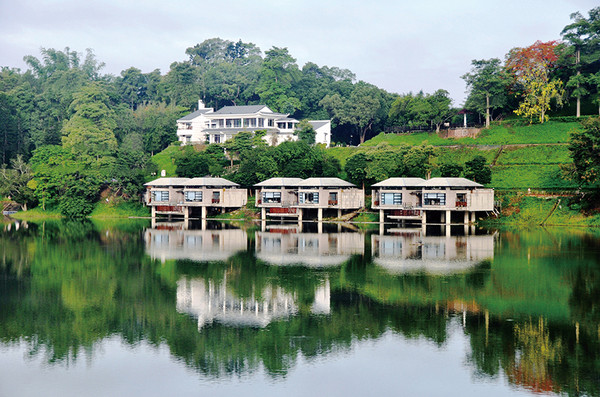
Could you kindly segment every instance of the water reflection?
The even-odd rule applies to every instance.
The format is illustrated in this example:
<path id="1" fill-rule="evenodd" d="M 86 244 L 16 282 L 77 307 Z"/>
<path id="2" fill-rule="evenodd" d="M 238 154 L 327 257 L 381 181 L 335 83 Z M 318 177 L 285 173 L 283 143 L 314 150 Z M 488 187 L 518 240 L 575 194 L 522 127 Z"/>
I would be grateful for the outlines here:
<path id="1" fill-rule="evenodd" d="M 298 295 L 288 292 L 280 286 L 267 285 L 255 295 L 245 298 L 237 295 L 227 286 L 226 273 L 220 282 L 199 278 L 183 277 L 177 283 L 177 311 L 189 314 L 198 319 L 198 329 L 215 321 L 225 325 L 239 327 L 245 326 L 258 327 L 264 327 L 274 320 L 286 318 L 299 312 Z M 314 293 L 315 298 L 310 311 L 314 314 L 328 314 L 330 310 L 330 290 L 329 281 L 325 280 L 324 284 L 317 288 Z"/>
<path id="2" fill-rule="evenodd" d="M 154 259 L 159 259 L 163 262 L 168 259 L 186 259 L 198 261 L 223 261 L 237 252 L 246 250 L 248 237 L 246 231 L 241 229 L 207 229 L 201 230 L 187 229 L 188 222 L 168 223 L 158 223 L 152 228 L 146 229 L 144 236 L 147 254 Z"/>
<path id="3" fill-rule="evenodd" d="M 207 224 L 202 231 L 175 223 L 101 225 L 89 223 L 60 222 L 5 228 L 0 233 L 0 348 L 7 350 L 25 346 L 24 356 L 44 355 L 52 367 L 69 367 L 84 350 L 92 363 L 105 341 L 118 337 L 126 346 L 166 346 L 176 361 L 211 379 L 223 379 L 235 374 L 247 375 L 248 383 L 262 381 L 252 376 L 261 369 L 284 382 L 310 359 L 319 370 L 339 350 L 353 358 L 357 348 L 390 335 L 402 336 L 393 343 L 409 343 L 419 356 L 439 357 L 442 351 L 453 356 L 466 381 L 457 383 L 463 394 L 481 394 L 481 390 L 470 386 L 496 382 L 506 386 L 502 391 L 520 390 L 575 395 L 600 395 L 600 239 L 597 234 L 552 229 L 548 230 L 456 233 L 446 236 L 446 231 L 389 229 L 382 234 L 354 233 L 344 229 L 319 234 L 317 228 L 270 227 L 260 231 Z M 448 342 L 459 338 L 464 349 L 454 349 Z M 397 382 L 412 382 L 398 374 Z M 358 363 L 353 373 L 362 371 Z"/>
<path id="4" fill-rule="evenodd" d="M 272 265 L 290 265 L 297 264 L 317 268 L 321 267 L 338 266 L 349 260 L 352 255 L 360 255 L 364 254 L 365 235 L 358 233 L 303 233 L 276 228 L 267 232 L 256 232 L 255 238 L 256 244 L 256 257 Z"/>
<path id="5" fill-rule="evenodd" d="M 448 274 L 456 272 L 463 272 L 473 268 L 483 261 L 493 259 L 494 253 L 494 243 L 495 235 L 439 236 L 426 236 L 422 229 L 391 229 L 388 235 L 371 235 L 371 241 L 373 256 L 373 262 L 394 274 L 399 274 L 420 271 L 433 274 Z"/>

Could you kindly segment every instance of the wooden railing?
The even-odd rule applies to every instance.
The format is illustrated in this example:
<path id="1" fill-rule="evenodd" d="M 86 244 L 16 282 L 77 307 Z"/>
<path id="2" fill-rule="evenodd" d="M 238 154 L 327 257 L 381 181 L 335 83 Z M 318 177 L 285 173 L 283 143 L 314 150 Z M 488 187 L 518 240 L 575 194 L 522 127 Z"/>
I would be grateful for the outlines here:
<path id="1" fill-rule="evenodd" d="M 328 203 L 329 206 L 333 206 L 338 205 L 338 200 L 329 200 Z"/>
<path id="2" fill-rule="evenodd" d="M 466 207 L 467 207 L 467 202 L 465 201 L 456 201 L 456 203 L 455 203 L 457 208 Z"/>
<path id="3" fill-rule="evenodd" d="M 213 204 L 217 204 L 220 203 L 220 199 L 214 199 L 213 197 L 212 202 Z"/>
<path id="4" fill-rule="evenodd" d="M 420 216 L 420 210 L 409 210 L 401 209 L 399 210 L 395 210 L 391 211 L 391 216 Z"/>
<path id="5" fill-rule="evenodd" d="M 182 207 L 174 206 L 156 206 L 156 211 L 163 212 L 183 212 L 183 208 Z"/>
<path id="6" fill-rule="evenodd" d="M 269 208 L 267 209 L 268 213 L 273 214 L 293 214 L 297 213 L 297 212 L 296 208 L 284 208 L 272 207 L 274 208 Z"/>

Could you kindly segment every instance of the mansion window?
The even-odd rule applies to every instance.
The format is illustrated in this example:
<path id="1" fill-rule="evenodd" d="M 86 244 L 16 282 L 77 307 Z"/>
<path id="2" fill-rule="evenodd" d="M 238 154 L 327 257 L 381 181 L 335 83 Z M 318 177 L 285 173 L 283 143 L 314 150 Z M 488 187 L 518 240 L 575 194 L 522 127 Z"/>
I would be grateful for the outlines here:
<path id="1" fill-rule="evenodd" d="M 259 118 L 258 121 L 258 127 L 264 127 L 264 121 L 266 121 L 262 118 Z"/>
<path id="2" fill-rule="evenodd" d="M 256 119 L 254 118 L 245 118 L 244 121 L 244 127 L 256 127 L 257 125 Z"/>
<path id="3" fill-rule="evenodd" d="M 263 192 L 263 203 L 281 203 L 281 193 L 279 192 Z"/>
<path id="4" fill-rule="evenodd" d="M 446 205 L 446 194 L 444 193 L 424 193 L 423 197 L 424 205 L 436 205 L 441 206 Z"/>
<path id="5" fill-rule="evenodd" d="M 274 119 L 268 119 L 268 125 L 269 127 L 273 127 L 274 125 Z"/>
<path id="6" fill-rule="evenodd" d="M 185 201 L 188 202 L 201 202 L 202 200 L 202 192 L 200 191 L 189 191 L 185 192 Z"/>
<path id="7" fill-rule="evenodd" d="M 381 196 L 381 205 L 401 205 L 402 203 L 402 193 L 382 193 Z"/>
<path id="8" fill-rule="evenodd" d="M 169 191 L 152 191 L 152 201 L 161 202 L 165 202 L 169 201 Z"/>
<path id="9" fill-rule="evenodd" d="M 238 118 L 234 118 L 236 119 L 226 119 L 225 122 L 225 127 L 228 128 L 240 128 L 242 125 L 242 119 Z"/>

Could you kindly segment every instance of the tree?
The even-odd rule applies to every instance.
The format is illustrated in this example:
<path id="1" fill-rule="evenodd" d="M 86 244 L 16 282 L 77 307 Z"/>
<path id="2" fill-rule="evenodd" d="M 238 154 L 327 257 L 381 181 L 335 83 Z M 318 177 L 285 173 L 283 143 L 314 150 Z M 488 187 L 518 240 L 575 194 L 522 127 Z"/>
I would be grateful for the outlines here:
<path id="1" fill-rule="evenodd" d="M 575 169 L 575 176 L 578 181 L 584 184 L 592 184 L 600 182 L 600 118 L 591 118 L 583 122 L 583 129 L 574 130 L 571 134 L 569 142 L 569 148 Z"/>
<path id="2" fill-rule="evenodd" d="M 505 90 L 505 83 L 502 74 L 502 67 L 499 59 L 494 58 L 487 60 L 472 60 L 471 64 L 472 66 L 471 71 L 461 77 L 466 82 L 469 95 L 467 101 L 474 109 L 480 113 L 485 109 L 486 121 L 486 127 L 490 126 L 491 109 L 499 108 L 505 105 L 506 101 Z"/>
<path id="3" fill-rule="evenodd" d="M 179 177 L 185 177 L 189 178 L 200 177 L 208 175 L 211 162 L 211 158 L 202 152 L 196 151 L 193 146 L 187 145 L 183 149 L 177 156 L 175 159 L 176 173 Z"/>
<path id="4" fill-rule="evenodd" d="M 360 143 L 364 143 L 367 133 L 372 129 L 373 125 L 377 123 L 387 115 L 386 102 L 381 90 L 373 85 L 360 81 L 354 87 L 349 97 L 345 99 L 337 93 L 325 96 L 320 102 L 320 105 L 327 109 L 334 119 L 340 124 L 346 124 L 352 126 L 357 131 Z"/>
<path id="5" fill-rule="evenodd" d="M 297 134 L 298 139 L 312 145 L 315 143 L 316 132 L 311 124 L 307 120 L 303 120 L 299 122 Z"/>
<path id="6" fill-rule="evenodd" d="M 300 73 L 295 59 L 289 53 L 287 48 L 282 48 L 275 47 L 265 52 L 265 57 L 260 69 L 258 85 L 256 91 L 260 98 L 260 100 L 274 110 L 285 113 L 292 113 L 301 108 L 301 102 L 296 96 L 292 89 L 293 83 L 300 78 Z"/>
<path id="7" fill-rule="evenodd" d="M 24 210 L 27 210 L 28 205 L 35 203 L 35 197 L 33 191 L 28 185 L 33 177 L 31 168 L 23 159 L 22 155 L 17 155 L 16 158 L 11 160 L 11 169 L 8 169 L 4 163 L 0 169 L 0 195 L 10 198 L 23 206 Z"/>
<path id="8" fill-rule="evenodd" d="M 531 119 L 537 115 L 541 122 L 545 122 L 545 113 L 550 107 L 550 101 L 555 98 L 558 104 L 562 103 L 563 90 L 561 81 L 557 79 L 553 81 L 550 80 L 550 73 L 558 60 L 561 49 L 557 41 L 545 42 L 538 41 L 531 46 L 524 48 L 514 48 L 509 51 L 506 58 L 505 67 L 512 77 L 514 90 L 521 91 L 521 95 L 524 99 L 519 108 L 515 113 Z"/>
<path id="9" fill-rule="evenodd" d="M 114 112 L 108 107 L 108 96 L 101 86 L 97 84 L 90 84 L 75 94 L 71 109 L 74 113 L 64 126 L 62 131 L 64 148 L 70 150 L 75 154 L 92 157 L 97 159 L 104 156 L 110 156 L 114 154 L 117 148 L 117 142 L 113 130 L 117 127 L 114 118 Z"/>
<path id="10" fill-rule="evenodd" d="M 574 59 L 574 72 L 567 82 L 567 86 L 573 90 L 572 93 L 577 99 L 576 112 L 576 116 L 580 118 L 581 110 L 581 98 L 589 92 L 586 86 L 590 82 L 590 76 L 594 73 L 598 71 L 597 63 L 600 59 L 600 50 L 598 46 L 600 43 L 600 6 L 589 11 L 589 18 L 586 19 L 581 13 L 577 12 L 570 15 L 570 17 L 573 22 L 565 27 L 561 33 L 562 37 L 570 44 L 565 55 Z"/>
<path id="11" fill-rule="evenodd" d="M 477 155 L 471 160 L 466 162 L 465 165 L 464 174 L 465 178 L 470 179 L 474 181 L 482 184 L 486 184 L 491 182 L 491 169 L 486 164 L 486 159 L 482 156 Z"/>
<path id="12" fill-rule="evenodd" d="M 365 184 L 367 180 L 367 171 L 368 158 L 366 154 L 360 152 L 353 155 L 348 158 L 344 167 L 344 170 L 348 176 L 349 180 L 353 183 L 364 188 Z"/>
<path id="13" fill-rule="evenodd" d="M 461 173 L 462 173 L 464 168 L 462 165 L 455 163 L 445 163 L 440 166 L 440 169 L 441 177 L 460 177 Z"/>

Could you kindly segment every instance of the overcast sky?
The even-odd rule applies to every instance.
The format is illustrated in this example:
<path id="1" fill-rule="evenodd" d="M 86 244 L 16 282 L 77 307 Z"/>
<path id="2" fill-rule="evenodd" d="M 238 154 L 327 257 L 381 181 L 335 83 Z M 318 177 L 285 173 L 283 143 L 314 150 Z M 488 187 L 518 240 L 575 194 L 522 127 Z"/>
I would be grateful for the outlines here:
<path id="1" fill-rule="evenodd" d="M 0 65 L 27 69 L 22 59 L 26 55 L 40 56 L 39 48 L 71 49 L 83 53 L 87 47 L 93 49 L 98 60 L 106 63 L 104 72 L 116 75 L 132 66 L 148 72 L 158 68 L 164 75 L 172 62 L 186 60 L 185 49 L 210 38 L 218 37 L 235 41 L 253 42 L 264 51 L 274 46 L 288 48 L 300 67 L 309 61 L 317 64 L 350 69 L 359 79 L 376 85 L 390 92 L 403 93 L 420 91 L 431 92 L 441 88 L 449 91 L 457 107 L 463 103 L 465 86 L 460 76 L 469 71 L 472 59 L 503 58 L 510 48 L 532 45 L 536 40 L 546 41 L 559 39 L 562 28 L 570 22 L 570 14 L 577 11 L 587 16 L 590 9 L 598 6 L 598 0 L 459 0 L 370 0 L 253 0 L 179 0 L 0 0 Z"/>

